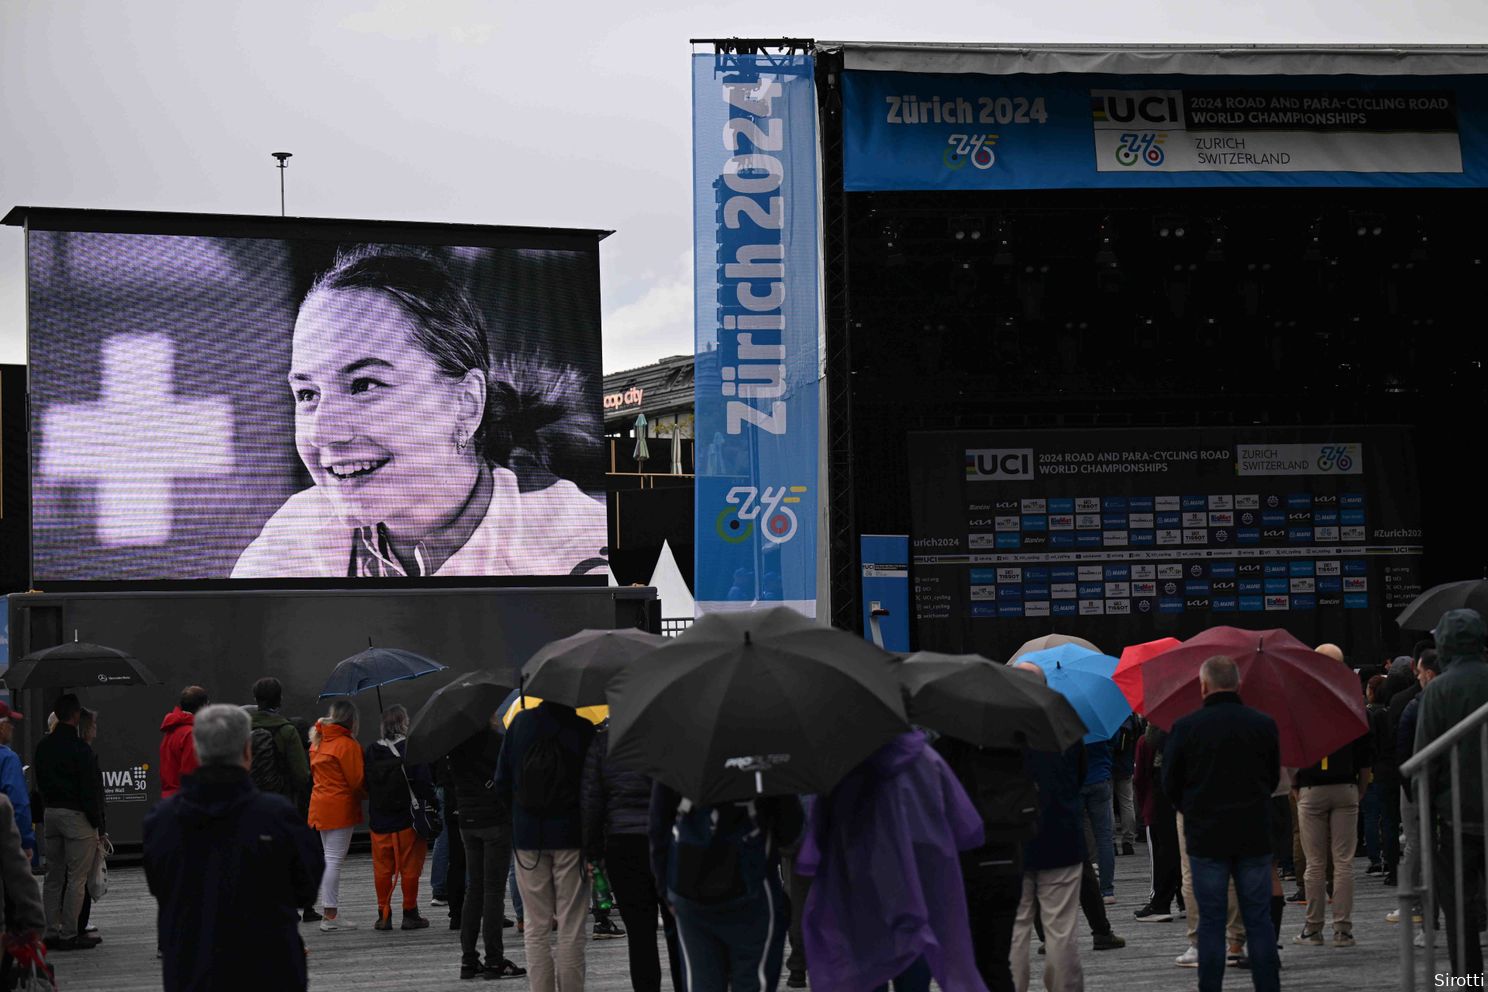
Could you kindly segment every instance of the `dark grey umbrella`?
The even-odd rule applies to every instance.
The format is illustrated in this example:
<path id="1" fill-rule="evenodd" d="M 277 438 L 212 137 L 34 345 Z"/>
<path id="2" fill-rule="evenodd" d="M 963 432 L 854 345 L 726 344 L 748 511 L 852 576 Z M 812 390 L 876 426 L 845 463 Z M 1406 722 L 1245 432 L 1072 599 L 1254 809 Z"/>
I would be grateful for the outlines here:
<path id="1" fill-rule="evenodd" d="M 1431 631 L 1444 614 L 1453 609 L 1474 609 L 1482 615 L 1488 616 L 1488 580 L 1479 579 L 1453 582 L 1435 586 L 1418 595 L 1395 619 L 1402 630 Z"/>
<path id="2" fill-rule="evenodd" d="M 30 653 L 4 671 L 3 681 L 11 691 L 42 688 L 138 685 L 158 685 L 162 682 L 145 666 L 126 652 L 111 647 L 76 641 L 70 642 Z"/>
<path id="3" fill-rule="evenodd" d="M 779 608 L 708 614 L 643 662 L 620 671 L 610 683 L 607 694 L 611 715 L 609 755 L 616 763 L 647 773 L 700 805 L 767 795 L 826 792 L 863 759 L 908 727 L 892 656 L 858 637 L 809 620 L 790 609 Z"/>
<path id="4" fill-rule="evenodd" d="M 1086 726 L 1065 696 L 1047 687 L 1036 675 L 996 663 L 977 655 L 949 655 L 921 651 L 906 658 L 897 673 L 908 695 L 908 715 L 913 723 L 982 747 L 1028 747 L 1036 750 L 1063 751 L 1086 736 Z"/>
<path id="5" fill-rule="evenodd" d="M 476 672 L 462 675 L 433 693 L 412 719 L 405 749 L 405 761 L 410 764 L 424 764 L 438 760 L 462 743 L 488 727 L 505 699 L 514 689 L 511 680 L 488 672 Z"/>
<path id="6" fill-rule="evenodd" d="M 383 685 L 412 679 L 445 670 L 446 666 L 415 653 L 395 648 L 373 647 L 370 642 L 367 649 L 343 660 L 336 665 L 318 698 L 355 695 L 368 689 L 376 689 L 380 713 L 383 707 L 380 689 Z"/>
<path id="7" fill-rule="evenodd" d="M 591 629 L 551 642 L 537 651 L 522 668 L 526 692 L 541 698 L 575 707 L 605 704 L 605 687 L 613 676 L 637 660 L 651 654 L 669 642 L 669 638 L 632 628 L 603 630 Z"/>

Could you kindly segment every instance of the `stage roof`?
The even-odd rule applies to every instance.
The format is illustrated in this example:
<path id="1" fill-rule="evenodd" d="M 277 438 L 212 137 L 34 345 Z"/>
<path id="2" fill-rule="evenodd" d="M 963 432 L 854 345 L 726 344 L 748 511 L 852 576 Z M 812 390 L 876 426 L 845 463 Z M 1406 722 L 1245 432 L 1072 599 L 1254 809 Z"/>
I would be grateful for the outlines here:
<path id="1" fill-rule="evenodd" d="M 823 52 L 842 51 L 845 69 L 957 74 L 1078 73 L 1133 75 L 1170 74 L 1209 75 L 1305 75 L 1428 76 L 1488 74 L 1488 46 L 1376 46 L 1354 45 L 1310 46 L 1250 45 L 1135 45 L 971 43 L 917 43 L 818 41 L 815 48 Z"/>

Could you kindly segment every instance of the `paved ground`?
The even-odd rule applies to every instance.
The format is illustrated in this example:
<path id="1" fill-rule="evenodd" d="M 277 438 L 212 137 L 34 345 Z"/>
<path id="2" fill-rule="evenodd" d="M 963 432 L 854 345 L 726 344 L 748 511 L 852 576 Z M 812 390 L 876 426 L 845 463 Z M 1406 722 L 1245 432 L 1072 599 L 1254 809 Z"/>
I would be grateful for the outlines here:
<path id="1" fill-rule="evenodd" d="M 446 910 L 425 908 L 436 926 L 421 932 L 376 932 L 369 928 L 375 916 L 370 859 L 362 855 L 351 858 L 343 879 L 342 912 L 364 927 L 354 932 L 322 935 L 312 924 L 302 928 L 310 953 L 311 987 L 315 990 L 352 990 L 356 992 L 469 988 L 458 980 L 458 935 L 448 930 Z M 160 989 L 160 969 L 154 957 L 154 906 L 139 869 L 118 869 L 110 873 L 111 892 L 95 909 L 94 919 L 106 941 L 95 950 L 55 955 L 60 986 L 67 991 Z M 1082 951 L 1087 989 L 1147 992 L 1195 989 L 1197 972 L 1175 967 L 1172 960 L 1185 946 L 1184 923 L 1138 924 L 1130 918 L 1147 893 L 1147 859 L 1141 845 L 1136 856 L 1117 859 L 1117 905 L 1110 909 L 1116 932 L 1128 940 L 1127 948 L 1106 952 Z M 1375 876 L 1362 876 L 1365 861 L 1359 860 L 1355 921 L 1356 949 L 1288 946 L 1283 953 L 1283 985 L 1287 990 L 1391 989 L 1398 988 L 1399 929 L 1383 921 L 1393 904 L 1393 889 L 1385 889 Z M 629 991 L 626 940 L 593 941 L 588 956 L 588 988 L 593 992 Z M 1302 920 L 1298 906 L 1289 905 L 1284 926 L 1289 937 L 1299 931 Z M 524 952 L 510 929 L 507 955 L 522 964 Z M 1249 988 L 1248 976 L 1231 970 L 1226 987 Z M 523 980 L 507 987 L 526 987 Z M 1034 988 L 1042 988 L 1035 972 Z"/>

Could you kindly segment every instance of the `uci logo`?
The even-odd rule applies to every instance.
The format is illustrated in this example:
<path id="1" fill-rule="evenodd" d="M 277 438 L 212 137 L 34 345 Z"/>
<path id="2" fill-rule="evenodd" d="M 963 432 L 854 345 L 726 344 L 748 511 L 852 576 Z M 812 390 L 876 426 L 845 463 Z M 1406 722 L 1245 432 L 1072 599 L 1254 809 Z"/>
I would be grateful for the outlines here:
<path id="1" fill-rule="evenodd" d="M 794 537 L 798 528 L 798 518 L 789 504 L 801 503 L 801 494 L 808 492 L 808 486 L 766 487 L 762 490 L 756 487 L 737 486 L 730 489 L 725 496 L 726 505 L 720 512 L 715 523 L 716 532 L 728 543 L 739 545 L 754 535 L 756 521 L 763 517 L 762 534 L 767 541 L 777 545 L 786 543 Z"/>
<path id="2" fill-rule="evenodd" d="M 1032 449 L 967 449 L 965 453 L 965 473 L 967 481 L 1016 480 L 1030 480 L 1034 478 L 1033 455 Z"/>
<path id="3" fill-rule="evenodd" d="M 1092 111 L 1097 127 L 1179 128 L 1183 126 L 1181 91 L 1170 90 L 1166 91 L 1097 91 L 1093 92 Z"/>

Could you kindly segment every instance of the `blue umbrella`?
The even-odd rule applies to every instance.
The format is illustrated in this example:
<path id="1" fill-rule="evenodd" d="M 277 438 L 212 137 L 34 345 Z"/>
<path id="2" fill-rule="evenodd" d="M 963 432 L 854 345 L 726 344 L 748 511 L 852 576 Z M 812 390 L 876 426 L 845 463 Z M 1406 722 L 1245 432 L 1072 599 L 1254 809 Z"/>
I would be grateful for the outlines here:
<path id="1" fill-rule="evenodd" d="M 369 689 L 377 690 L 379 712 L 383 708 L 379 687 L 392 683 L 416 678 L 443 670 L 447 667 L 421 655 L 399 649 L 372 647 L 369 639 L 369 648 L 338 663 L 322 690 L 319 698 L 354 695 Z"/>
<path id="2" fill-rule="evenodd" d="M 1115 735 L 1132 711 L 1129 702 L 1112 678 L 1119 660 L 1072 644 L 1064 644 L 1056 647 L 1023 655 L 1018 661 L 1035 664 L 1044 671 L 1049 687 L 1063 694 L 1069 701 L 1087 727 L 1084 743 L 1096 743 L 1108 740 Z"/>

